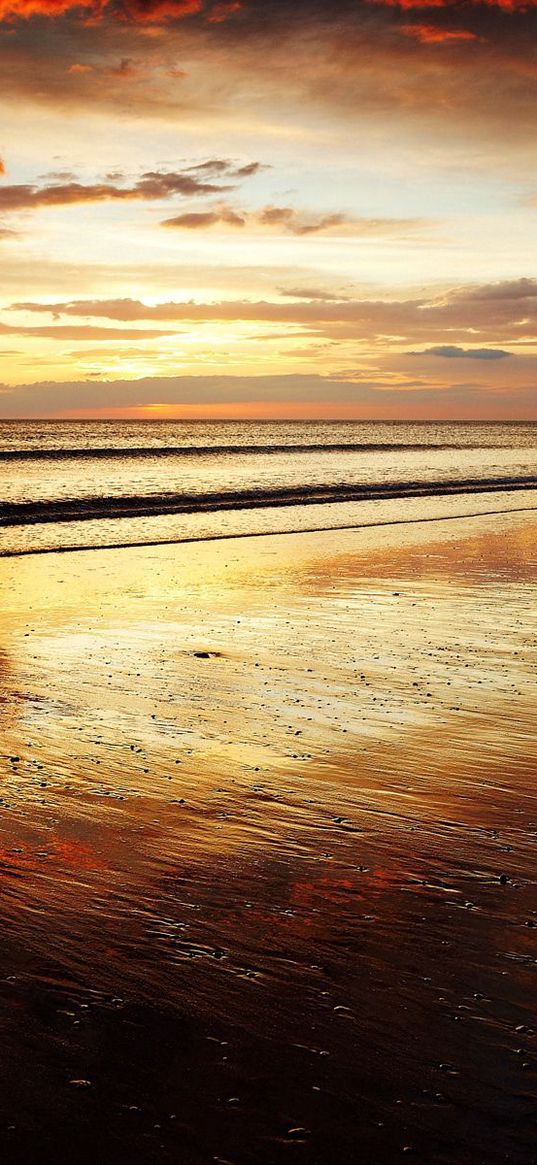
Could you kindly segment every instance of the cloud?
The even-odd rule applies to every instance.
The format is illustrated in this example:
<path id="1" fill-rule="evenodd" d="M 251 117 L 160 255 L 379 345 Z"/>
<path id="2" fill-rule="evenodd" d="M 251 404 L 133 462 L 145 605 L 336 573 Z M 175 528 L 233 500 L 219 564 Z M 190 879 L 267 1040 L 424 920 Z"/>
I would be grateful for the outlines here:
<path id="1" fill-rule="evenodd" d="M 12 310 L 76 317 L 80 319 L 101 318 L 125 322 L 148 321 L 249 321 L 306 326 L 327 337 L 337 340 L 366 340 L 380 351 L 399 345 L 422 344 L 444 348 L 444 355 L 469 354 L 477 349 L 498 352 L 507 342 L 510 347 L 532 343 L 537 346 L 537 293 L 533 294 L 533 281 L 512 281 L 478 286 L 458 286 L 442 296 L 401 299 L 348 299 L 316 298 L 260 300 L 218 300 L 214 302 L 172 301 L 148 305 L 139 300 L 126 298 L 76 300 L 47 303 L 29 301 L 12 304 Z M 494 358 L 481 355 L 480 360 Z"/>
<path id="2" fill-rule="evenodd" d="M 469 6 L 479 11 L 480 8 L 488 8 L 496 11 L 509 17 L 523 16 L 533 11 L 537 6 L 537 0 L 469 0 Z M 443 7 L 449 10 L 453 4 L 453 0 L 442 0 Z M 392 0 L 387 0 L 388 4 Z"/>
<path id="3" fill-rule="evenodd" d="M 76 10 L 86 21 L 89 17 L 95 20 L 99 20 L 110 5 L 109 0 L 0 0 L 0 20 L 19 18 L 25 20 L 38 16 L 54 19 L 64 15 L 72 10 Z M 203 8 L 202 0 L 150 0 L 149 4 L 141 0 L 125 0 L 117 6 L 120 18 L 142 23 L 166 23 L 171 20 L 180 20 L 199 12 Z"/>
<path id="4" fill-rule="evenodd" d="M 75 6 L 74 0 L 0 0 L 0 21 L 17 17 L 27 20 L 34 16 L 59 17 Z M 78 6 L 83 9 L 96 7 L 95 0 L 88 0 L 87 4 L 82 0 Z"/>
<path id="5" fill-rule="evenodd" d="M 269 168 L 265 165 L 258 162 L 253 162 L 237 168 L 234 172 L 236 177 L 245 178 L 253 176 L 261 171 Z"/>
<path id="6" fill-rule="evenodd" d="M 235 178 L 243 179 L 255 176 L 256 174 L 269 168 L 266 164 L 257 161 L 239 165 L 227 159 L 213 158 L 188 168 L 187 173 L 191 172 L 218 177 L 225 175 Z"/>
<path id="7" fill-rule="evenodd" d="M 389 7 L 399 8 L 403 10 L 418 10 L 449 9 L 455 6 L 453 0 L 376 0 L 376 2 Z M 524 13 L 537 6 L 537 0 L 469 0 L 469 7 L 473 6 L 477 8 L 487 6 L 491 8 L 496 8 L 508 13 Z"/>
<path id="8" fill-rule="evenodd" d="M 43 186 L 24 184 L 0 186 L 0 210 L 5 212 L 106 201 L 139 200 L 154 200 L 167 199 L 176 195 L 187 197 L 194 195 L 210 194 L 230 188 L 229 187 L 200 182 L 188 175 L 168 173 L 149 172 L 132 186 L 121 186 L 110 183 L 96 183 L 87 185 L 77 182 L 62 183 Z"/>
<path id="9" fill-rule="evenodd" d="M 91 73 L 93 70 L 93 66 L 91 65 L 78 62 L 75 62 L 68 67 L 67 72 L 70 74 L 80 74 Z"/>
<path id="10" fill-rule="evenodd" d="M 256 211 L 235 210 L 227 204 L 207 211 L 183 213 L 163 221 L 162 226 L 170 228 L 201 230 L 220 225 L 236 227 L 249 227 L 253 229 L 273 229 L 299 237 L 334 232 L 365 236 L 407 233 L 431 224 L 425 220 L 415 219 L 353 217 L 342 213 L 317 215 L 287 207 L 268 206 Z"/>
<path id="11" fill-rule="evenodd" d="M 350 5 L 347 0 L 337 0 L 329 6 L 324 7 L 315 0 L 298 0 L 294 15 L 284 0 L 273 0 L 263 4 L 263 12 L 259 14 L 257 5 L 251 0 L 146 0 L 87 0 L 0 0 L 0 20 L 11 20 L 15 18 L 26 20 L 39 16 L 51 19 L 60 18 L 73 11 L 83 22 L 100 20 L 108 11 L 121 20 L 148 25 L 182 21 L 189 17 L 199 17 L 204 24 L 212 26 L 230 23 L 240 14 L 242 25 L 257 27 L 262 22 L 274 24 L 282 20 L 282 15 L 304 21 L 323 20 L 341 22 L 366 13 L 369 5 L 365 3 Z M 453 0 L 376 0 L 378 7 L 430 13 L 454 8 Z M 495 9 L 510 15 L 523 15 L 537 6 L 537 0 L 469 0 L 467 7 L 471 9 Z"/>
<path id="12" fill-rule="evenodd" d="M 316 218 L 309 218 L 302 216 L 291 207 L 267 206 L 257 216 L 260 225 L 282 227 L 290 233 L 297 235 L 305 235 L 322 232 L 342 226 L 347 220 L 345 215 L 338 213 L 327 214 Z"/>
<path id="13" fill-rule="evenodd" d="M 136 380 L 105 380 L 101 378 L 63 382 L 47 381 L 16 386 L 0 385 L 0 417 L 42 417 L 66 414 L 90 415 L 94 412 L 113 416 L 116 411 L 142 409 L 155 404 L 192 410 L 209 408 L 220 415 L 245 416 L 256 401 L 269 415 L 320 415 L 336 417 L 342 415 L 391 419 L 468 418 L 531 418 L 537 416 L 535 392 L 525 387 L 514 389 L 507 387 L 493 393 L 480 384 L 429 385 L 411 378 L 401 379 L 397 385 L 382 377 L 369 377 L 358 370 L 347 378 L 327 377 L 315 375 L 153 377 Z"/>
<path id="14" fill-rule="evenodd" d="M 208 179 L 210 175 L 229 176 L 239 180 L 257 172 L 260 164 L 254 163 L 238 168 L 232 163 L 221 160 L 205 163 L 186 171 L 175 172 L 147 171 L 134 183 L 125 185 L 121 175 L 114 176 L 117 180 L 86 184 L 74 180 L 42 184 L 0 184 L 0 212 L 9 212 L 86 203 L 135 200 L 150 201 L 167 200 L 176 196 L 187 197 L 211 195 L 226 192 L 234 188 L 235 180 L 232 184 Z M 197 175 L 191 171 L 198 171 Z"/>
<path id="15" fill-rule="evenodd" d="M 167 330 L 153 329 L 136 329 L 79 325 L 32 326 L 16 325 L 7 325 L 0 322 L 0 335 L 18 335 L 30 338 L 48 339 L 61 341 L 68 340 L 74 341 L 79 340 L 108 341 L 125 340 L 145 340 L 167 337 L 178 334 L 176 329 Z"/>
<path id="16" fill-rule="evenodd" d="M 200 13 L 204 7 L 203 0 L 124 0 L 119 6 L 120 15 L 122 19 L 128 20 L 145 25 L 165 25 L 173 21 L 180 21 Z M 106 0 L 93 0 L 95 5 L 106 4 Z"/>
<path id="17" fill-rule="evenodd" d="M 325 289 L 314 287 L 301 287 L 287 288 L 283 287 L 278 290 L 281 295 L 286 297 L 301 300 L 306 300 L 330 302 L 343 302 L 348 301 L 349 297 L 335 292 L 331 292 Z"/>
<path id="18" fill-rule="evenodd" d="M 455 42 L 474 41 L 478 39 L 477 34 L 467 29 L 445 29 L 434 25 L 426 24 L 405 24 L 401 26 L 401 31 L 409 37 L 413 37 L 422 44 L 439 44 L 446 45 Z"/>
<path id="19" fill-rule="evenodd" d="M 523 277 L 517 280 L 499 281 L 488 285 L 461 289 L 457 296 L 458 300 L 473 302 L 489 301 L 493 300 L 501 302 L 506 301 L 537 300 L 537 279 Z"/>
<path id="20" fill-rule="evenodd" d="M 207 15 L 207 19 L 209 23 L 222 23 L 237 13 L 243 10 L 243 3 L 239 0 L 223 0 L 223 2 L 217 2 L 209 11 Z"/>
<path id="21" fill-rule="evenodd" d="M 117 66 L 112 66 L 109 70 L 113 76 L 124 78 L 132 77 L 138 75 L 139 71 L 139 68 L 133 59 L 129 57 L 123 57 Z"/>
<path id="22" fill-rule="evenodd" d="M 511 353 L 501 349 L 485 348 L 465 349 L 455 345 L 442 345 L 429 348 L 422 351 L 412 352 L 408 355 L 419 356 L 434 356 L 446 358 L 460 358 L 480 360 L 500 360 L 513 355 Z"/>
<path id="23" fill-rule="evenodd" d="M 10 34 L 0 41 L 0 93 L 4 101 L 28 100 L 65 109 L 127 109 L 131 116 L 202 119 L 208 111 L 221 122 L 245 117 L 259 123 L 311 124 L 311 114 L 321 110 L 336 122 L 375 119 L 420 124 L 436 148 L 440 124 L 443 142 L 478 137 L 480 144 L 510 130 L 501 140 L 504 151 L 513 151 L 518 142 L 532 143 L 537 127 L 537 80 L 533 58 L 537 11 L 535 3 L 508 2 L 400 4 L 337 0 L 330 4 L 313 0 L 242 0 L 241 5 L 199 0 L 88 0 L 85 6 L 70 0 L 0 0 L 0 13 Z M 39 14 L 52 17 L 46 24 Z"/>
<path id="24" fill-rule="evenodd" d="M 163 221 L 162 226 L 192 230 L 207 229 L 216 225 L 227 225 L 235 227 L 243 227 L 246 222 L 245 218 L 229 209 L 223 209 L 205 212 L 187 212 Z"/>

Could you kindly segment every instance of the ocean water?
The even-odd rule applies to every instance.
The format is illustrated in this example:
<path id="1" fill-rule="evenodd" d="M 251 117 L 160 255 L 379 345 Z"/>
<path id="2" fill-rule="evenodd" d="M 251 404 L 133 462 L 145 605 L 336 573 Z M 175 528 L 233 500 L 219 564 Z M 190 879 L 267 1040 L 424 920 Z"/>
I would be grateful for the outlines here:
<path id="1" fill-rule="evenodd" d="M 537 424 L 495 423 L 75 421 L 0 421 L 0 555 L 103 546 L 114 546 L 410 521 L 537 506 Z"/>

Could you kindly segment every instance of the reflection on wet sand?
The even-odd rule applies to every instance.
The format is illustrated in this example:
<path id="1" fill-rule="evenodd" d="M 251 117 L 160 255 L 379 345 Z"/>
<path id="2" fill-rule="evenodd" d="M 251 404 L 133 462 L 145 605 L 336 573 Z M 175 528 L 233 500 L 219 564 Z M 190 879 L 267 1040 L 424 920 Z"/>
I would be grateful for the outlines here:
<path id="1" fill-rule="evenodd" d="M 0 841 L 2 948 L 0 1141 L 6 1161 L 241 1163 L 397 1161 L 404 1153 L 421 1162 L 534 1161 L 536 1068 L 533 1004 L 537 948 L 535 736 L 535 622 L 531 623 L 537 528 L 526 515 L 416 528 L 125 552 L 93 555 L 1 563 L 4 621 L 1 716 L 4 732 Z"/>

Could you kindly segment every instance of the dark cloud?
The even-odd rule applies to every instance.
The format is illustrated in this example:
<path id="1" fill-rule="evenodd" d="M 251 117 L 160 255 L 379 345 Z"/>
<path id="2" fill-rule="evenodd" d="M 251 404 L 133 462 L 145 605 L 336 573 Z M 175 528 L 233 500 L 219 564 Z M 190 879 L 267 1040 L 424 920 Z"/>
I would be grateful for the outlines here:
<path id="1" fill-rule="evenodd" d="M 489 285 L 461 290 L 458 294 L 458 299 L 473 302 L 488 301 L 492 300 L 505 301 L 537 300 L 537 279 L 529 278 L 522 278 L 517 280 L 499 281 Z"/>
<path id="2" fill-rule="evenodd" d="M 240 178 L 245 178 L 253 176 L 259 172 L 268 168 L 268 167 L 258 162 L 254 162 L 240 167 L 235 170 L 235 175 Z"/>
<path id="3" fill-rule="evenodd" d="M 457 0 L 375 0 L 375 2 L 406 11 L 411 10 L 415 11 L 424 10 L 430 11 L 436 9 L 454 10 L 459 7 Z M 469 0 L 468 6 L 496 8 L 508 13 L 518 13 L 530 10 L 537 6 L 537 0 Z"/>
<path id="4" fill-rule="evenodd" d="M 300 237 L 337 231 L 355 235 L 370 236 L 407 233 L 430 225 L 426 220 L 387 218 L 379 219 L 354 217 L 340 213 L 317 215 L 287 207 L 269 206 L 256 211 L 234 210 L 231 206 L 225 205 L 208 211 L 183 213 L 163 221 L 161 225 L 170 228 L 203 230 L 218 225 L 273 229 Z"/>
<path id="5" fill-rule="evenodd" d="M 252 162 L 242 165 L 238 165 L 227 159 L 218 159 L 211 159 L 188 168 L 187 173 L 192 172 L 218 177 L 225 175 L 235 178 L 243 179 L 255 176 L 256 174 L 269 168 L 266 164 L 259 162 Z"/>
<path id="6" fill-rule="evenodd" d="M 5 212 L 94 202 L 133 200 L 167 200 L 175 196 L 188 197 L 212 195 L 232 190 L 235 184 L 207 180 L 210 174 L 233 176 L 238 181 L 256 172 L 257 162 L 238 169 L 233 163 L 221 161 L 217 165 L 214 161 L 192 168 L 198 171 L 197 176 L 187 171 L 176 172 L 146 171 L 136 182 L 128 184 L 120 174 L 105 182 L 85 184 L 74 180 L 49 182 L 45 185 L 29 184 L 0 184 L 0 211 Z"/>
<path id="7" fill-rule="evenodd" d="M 213 194 L 229 187 L 220 187 L 210 183 L 199 183 L 187 175 L 165 174 L 154 172 L 145 176 L 132 186 L 122 186 L 106 183 L 83 184 L 78 182 L 61 183 L 43 186 L 20 184 L 0 186 L 0 211 L 6 212 L 76 204 L 106 201 L 141 200 L 153 200 L 166 199 L 178 194 L 185 196 L 205 194 Z"/>
<path id="8" fill-rule="evenodd" d="M 535 393 L 527 388 L 495 390 L 494 395 L 480 384 L 431 385 L 409 378 L 397 388 L 384 378 L 367 377 L 357 371 L 353 377 L 342 378 L 313 375 L 261 376 L 204 376 L 166 377 L 108 381 L 101 378 L 61 383 L 50 381 L 16 386 L 0 385 L 0 417 L 40 417 L 73 412 L 87 415 L 94 411 L 113 415 L 115 410 L 138 408 L 153 404 L 176 406 L 187 405 L 229 405 L 235 415 L 242 404 L 247 411 L 252 402 L 280 404 L 283 412 L 294 402 L 314 413 L 318 404 L 329 408 L 332 416 L 350 409 L 365 417 L 418 419 L 489 416 L 493 418 L 536 417 Z"/>
<path id="9" fill-rule="evenodd" d="M 234 212 L 230 209 L 223 209 L 204 212 L 187 212 L 163 221 L 161 225 L 172 228 L 178 228 L 192 230 L 204 230 L 216 225 L 226 225 L 236 227 L 244 227 L 246 220 L 243 216 Z"/>
<path id="10" fill-rule="evenodd" d="M 158 171 L 150 171 L 145 173 L 132 189 L 135 197 L 138 191 L 141 198 L 167 198 L 176 194 L 180 194 L 184 196 L 192 196 L 198 191 L 203 194 L 210 194 L 218 191 L 230 189 L 230 185 L 224 186 L 194 178 L 190 175 L 183 173 L 162 173 Z"/>
<path id="11" fill-rule="evenodd" d="M 325 289 L 314 287 L 299 287 L 287 288 L 281 287 L 278 293 L 286 297 L 301 300 L 306 300 L 332 302 L 343 302 L 348 301 L 349 297 L 335 292 L 331 292 Z"/>
<path id="12" fill-rule="evenodd" d="M 439 345 L 417 352 L 412 352 L 408 355 L 419 356 L 434 356 L 446 358 L 459 358 L 479 360 L 500 360 L 512 355 L 512 353 L 501 349 L 485 348 L 465 349 L 455 345 Z"/>
<path id="13" fill-rule="evenodd" d="M 537 121 L 537 80 L 532 53 L 537 29 L 537 0 L 484 0 L 480 2 L 376 3 L 359 0 L 249 0 L 221 5 L 205 0 L 88 0 L 86 6 L 72 0 L 0 0 L 0 16 L 10 34 L 0 42 L 0 90 L 5 100 L 29 99 L 65 106 L 143 108 L 145 116 L 180 113 L 194 116 L 209 109 L 223 119 L 231 111 L 276 109 L 289 118 L 304 118 L 308 105 L 329 110 L 337 117 L 389 115 L 424 124 L 434 134 L 439 119 L 452 137 L 496 136 L 500 127 L 510 126 L 504 148 L 534 135 Z M 166 25 L 166 37 L 158 34 L 161 25 Z M 57 17 L 44 21 L 39 14 Z"/>

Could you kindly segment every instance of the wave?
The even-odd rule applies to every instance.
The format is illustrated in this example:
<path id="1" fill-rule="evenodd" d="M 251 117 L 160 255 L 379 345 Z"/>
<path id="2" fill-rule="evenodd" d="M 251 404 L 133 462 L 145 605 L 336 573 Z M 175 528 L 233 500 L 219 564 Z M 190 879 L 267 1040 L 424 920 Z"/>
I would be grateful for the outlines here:
<path id="1" fill-rule="evenodd" d="M 533 513 L 537 507 L 533 506 L 503 507 L 498 510 L 487 509 L 457 514 L 435 514 L 419 517 L 402 517 L 353 523 L 307 526 L 299 526 L 295 528 L 238 531 L 214 533 L 205 532 L 192 535 L 181 533 L 173 537 L 164 537 L 139 540 L 127 539 L 110 542 L 86 542 L 82 544 L 65 544 L 46 546 L 29 546 L 0 550 L 0 558 L 14 558 L 52 554 L 76 553 L 100 550 L 110 550 L 144 548 L 257 538 L 276 537 L 282 535 L 291 535 L 334 532 L 404 525 L 417 525 L 436 522 L 457 521 L 474 518 L 517 513 Z"/>
<path id="2" fill-rule="evenodd" d="M 286 488 L 254 489 L 193 494 L 169 493 L 156 495 L 96 496 L 23 502 L 8 502 L 0 505 L 0 527 L 144 517 L 172 514 L 202 513 L 340 503 L 377 500 L 518 491 L 537 488 L 537 476 L 474 478 L 420 482 L 410 481 L 351 485 L 331 484 Z"/>
<path id="3" fill-rule="evenodd" d="M 464 444 L 453 442 L 369 442 L 359 443 L 335 442 L 331 443 L 283 443 L 240 445 L 184 446 L 139 446 L 56 448 L 0 448 L 0 461 L 52 461 L 98 459 L 117 459 L 179 457 L 204 457 L 234 455 L 266 455 L 284 453 L 344 453 L 437 450 L 497 449 L 505 446 L 492 444 Z"/>

